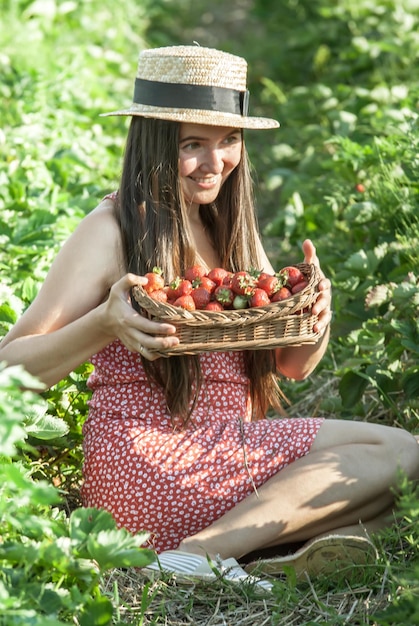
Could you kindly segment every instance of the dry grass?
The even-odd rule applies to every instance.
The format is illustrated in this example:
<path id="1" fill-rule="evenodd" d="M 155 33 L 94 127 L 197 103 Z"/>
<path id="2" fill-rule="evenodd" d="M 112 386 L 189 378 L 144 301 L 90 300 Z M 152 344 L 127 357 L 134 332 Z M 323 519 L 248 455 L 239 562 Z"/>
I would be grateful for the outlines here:
<path id="1" fill-rule="evenodd" d="M 377 563 L 349 573 L 351 580 L 341 578 L 309 580 L 297 583 L 293 574 L 276 579 L 272 592 L 260 592 L 251 585 L 234 583 L 221 579 L 208 583 L 179 584 L 172 575 L 151 581 L 136 569 L 116 570 L 109 573 L 104 581 L 103 591 L 112 598 L 119 611 L 118 624 L 141 626 L 161 625 L 170 626 L 326 626 L 381 626 L 381 622 L 377 616 L 394 602 L 408 587 L 400 585 L 401 573 L 411 570 L 410 564 L 417 558 L 417 546 L 409 544 L 404 537 L 414 532 L 414 522 L 397 523 L 383 535 L 374 539 L 380 556 Z M 393 623 L 409 626 L 418 623 L 403 620 Z"/>
<path id="2" fill-rule="evenodd" d="M 392 593 L 390 589 L 392 585 L 385 568 L 381 568 L 382 576 L 371 571 L 365 572 L 365 582 L 353 586 L 344 583 L 332 589 L 327 581 L 309 581 L 296 586 L 291 579 L 278 579 L 272 592 L 262 595 L 249 585 L 237 585 L 221 580 L 209 584 L 200 583 L 187 586 L 177 584 L 175 578 L 167 578 L 149 582 L 140 572 L 133 570 L 113 571 L 105 581 L 105 592 L 118 599 L 120 618 L 125 623 L 139 626 L 157 624 L 172 626 L 262 626 L 268 625 L 289 626 L 316 624 L 364 626 L 377 624 L 372 616 L 387 607 Z"/>

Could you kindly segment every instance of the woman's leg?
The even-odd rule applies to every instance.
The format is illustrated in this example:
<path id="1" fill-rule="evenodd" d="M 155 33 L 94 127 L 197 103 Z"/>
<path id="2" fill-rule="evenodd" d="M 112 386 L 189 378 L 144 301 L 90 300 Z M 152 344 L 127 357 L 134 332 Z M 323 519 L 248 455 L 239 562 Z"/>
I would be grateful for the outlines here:
<path id="1" fill-rule="evenodd" d="M 376 529 L 384 523 L 384 517 L 391 509 L 394 499 L 393 488 L 397 486 L 399 472 L 403 472 L 411 479 L 419 478 L 419 448 L 414 437 L 402 430 L 368 423 L 326 420 L 321 427 L 308 455 L 297 460 L 274 476 L 258 489 L 258 494 L 252 494 L 207 528 L 193 536 L 185 539 L 179 546 L 180 550 L 212 555 L 220 554 L 224 558 L 231 556 L 238 558 L 249 552 L 269 546 L 306 540 L 324 533 L 344 528 L 348 530 L 359 528 L 359 521 L 367 528 Z"/>

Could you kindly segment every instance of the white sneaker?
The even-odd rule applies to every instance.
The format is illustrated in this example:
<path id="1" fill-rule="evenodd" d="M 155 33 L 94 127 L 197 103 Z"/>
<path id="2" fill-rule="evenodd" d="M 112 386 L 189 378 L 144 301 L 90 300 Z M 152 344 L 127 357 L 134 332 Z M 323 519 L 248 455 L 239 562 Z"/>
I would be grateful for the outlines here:
<path id="1" fill-rule="evenodd" d="M 209 559 L 203 556 L 176 550 L 163 552 L 157 557 L 157 561 L 150 564 L 141 570 L 151 577 L 163 573 L 174 574 L 178 580 L 184 580 L 188 582 L 199 581 L 211 582 L 221 578 L 232 582 L 252 584 L 261 589 L 269 592 L 272 588 L 272 583 L 267 580 L 263 580 L 248 574 L 233 557 L 223 560 L 219 556 L 215 559 Z"/>

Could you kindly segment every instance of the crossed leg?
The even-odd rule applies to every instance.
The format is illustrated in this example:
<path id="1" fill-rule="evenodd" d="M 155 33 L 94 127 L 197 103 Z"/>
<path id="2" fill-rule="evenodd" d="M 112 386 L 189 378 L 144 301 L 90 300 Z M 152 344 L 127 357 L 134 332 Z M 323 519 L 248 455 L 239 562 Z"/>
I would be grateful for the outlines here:
<path id="1" fill-rule="evenodd" d="M 326 420 L 321 427 L 309 453 L 279 472 L 258 489 L 258 494 L 252 494 L 204 530 L 183 540 L 179 546 L 179 550 L 201 554 L 238 558 L 247 553 L 266 547 L 307 540 L 329 532 L 360 533 L 360 521 L 367 531 L 374 532 L 384 525 L 394 503 L 394 492 L 401 472 L 411 479 L 419 479 L 419 447 L 415 438 L 404 430 L 366 423 L 335 420 Z"/>

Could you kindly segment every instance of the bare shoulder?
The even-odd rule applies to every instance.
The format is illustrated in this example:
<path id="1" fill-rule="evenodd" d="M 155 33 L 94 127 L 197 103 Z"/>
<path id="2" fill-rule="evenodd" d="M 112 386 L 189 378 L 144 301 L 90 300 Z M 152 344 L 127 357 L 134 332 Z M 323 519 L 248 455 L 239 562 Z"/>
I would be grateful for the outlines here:
<path id="1" fill-rule="evenodd" d="M 102 279 L 109 287 L 125 273 L 124 268 L 121 234 L 114 212 L 113 200 L 105 199 L 99 203 L 95 209 L 82 220 L 63 248 L 62 253 L 69 257 L 74 257 L 75 264 L 84 263 L 86 270 L 95 268 L 100 272 L 101 267 L 103 271 Z"/>
<path id="2" fill-rule="evenodd" d="M 19 335 L 36 334 L 45 334 L 63 326 L 79 318 L 97 306 L 107 298 L 112 285 L 125 274 L 120 233 L 113 209 L 113 201 L 105 200 L 83 219 L 58 253 L 35 300 L 9 334 L 12 338 Z"/>
<path id="3" fill-rule="evenodd" d="M 77 230 L 95 231 L 102 241 L 108 244 L 112 242 L 117 245 L 121 242 L 120 232 L 114 212 L 114 204 L 112 200 L 106 198 L 99 203 L 80 223 Z M 98 231 L 95 229 L 101 229 Z"/>

